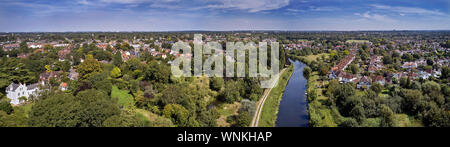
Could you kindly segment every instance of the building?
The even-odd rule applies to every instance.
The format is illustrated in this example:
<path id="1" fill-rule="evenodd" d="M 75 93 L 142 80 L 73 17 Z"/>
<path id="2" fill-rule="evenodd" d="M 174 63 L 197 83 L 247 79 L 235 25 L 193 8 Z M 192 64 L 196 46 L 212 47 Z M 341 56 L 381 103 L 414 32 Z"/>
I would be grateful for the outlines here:
<path id="1" fill-rule="evenodd" d="M 20 84 L 11 83 L 6 89 L 7 97 L 12 100 L 11 101 L 10 103 L 15 105 L 20 104 L 24 102 L 24 99 L 21 99 L 21 97 L 25 97 L 27 99 L 32 95 L 37 96 L 37 95 L 39 92 L 39 83 L 37 83 L 29 85 L 18 83 Z"/>
<path id="2" fill-rule="evenodd" d="M 384 77 L 382 76 L 377 76 L 373 77 L 373 80 L 371 81 L 378 83 L 382 85 L 386 85 L 384 84 L 386 83 Z"/>
<path id="3" fill-rule="evenodd" d="M 408 69 L 413 68 L 417 68 L 417 64 L 414 62 L 405 62 L 402 66 L 402 68 L 407 68 Z"/>
<path id="4" fill-rule="evenodd" d="M 79 75 L 79 73 L 77 73 L 75 69 L 71 68 L 69 72 L 68 77 L 70 80 L 77 80 Z"/>
<path id="5" fill-rule="evenodd" d="M 355 81 L 357 79 L 356 76 L 353 75 L 349 73 L 344 72 L 340 72 L 338 76 L 337 76 L 340 82 L 342 83 L 346 83 Z"/>
<path id="6" fill-rule="evenodd" d="M 366 76 L 363 76 L 359 81 L 357 85 L 357 87 L 358 89 L 363 88 L 370 88 L 371 84 L 371 79 Z"/>

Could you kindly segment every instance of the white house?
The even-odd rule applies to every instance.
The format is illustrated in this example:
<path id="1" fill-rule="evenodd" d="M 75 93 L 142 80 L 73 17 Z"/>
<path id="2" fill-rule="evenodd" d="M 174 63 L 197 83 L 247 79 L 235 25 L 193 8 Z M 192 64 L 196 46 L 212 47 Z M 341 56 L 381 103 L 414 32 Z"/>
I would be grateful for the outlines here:
<path id="1" fill-rule="evenodd" d="M 9 103 L 17 105 L 25 101 L 21 100 L 23 99 L 19 99 L 20 97 L 24 97 L 28 99 L 30 95 L 32 95 L 37 96 L 37 95 L 39 92 L 39 87 L 37 87 L 41 84 L 37 83 L 33 84 L 27 86 L 26 84 L 19 84 L 11 83 L 6 89 L 7 97 L 12 101 Z"/>

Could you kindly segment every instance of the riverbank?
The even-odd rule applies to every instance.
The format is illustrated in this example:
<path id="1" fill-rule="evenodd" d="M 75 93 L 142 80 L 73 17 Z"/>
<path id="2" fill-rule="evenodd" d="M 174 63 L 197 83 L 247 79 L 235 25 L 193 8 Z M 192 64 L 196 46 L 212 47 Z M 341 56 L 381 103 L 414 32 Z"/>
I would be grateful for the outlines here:
<path id="1" fill-rule="evenodd" d="M 275 125 L 276 120 L 280 102 L 283 95 L 283 93 L 288 82 L 293 72 L 293 65 L 290 65 L 282 74 L 279 79 L 278 84 L 273 88 L 272 89 L 265 102 L 263 106 L 259 122 L 258 127 L 274 127 Z"/>
<path id="2" fill-rule="evenodd" d="M 307 96 L 308 106 L 309 122 L 309 126 L 314 127 L 337 127 L 344 118 L 340 114 L 336 108 L 332 106 L 327 105 L 328 101 L 328 97 L 323 93 L 325 91 L 329 81 L 325 80 L 321 80 L 318 72 L 312 72 L 308 80 L 307 85 Z M 316 61 L 319 58 L 328 58 L 329 54 L 325 53 L 320 54 L 304 56 L 297 56 L 293 59 L 296 59 L 304 63 L 308 66 L 312 61 Z"/>
<path id="3" fill-rule="evenodd" d="M 303 71 L 306 66 L 304 63 L 297 61 L 290 61 L 294 66 L 293 72 L 286 86 L 281 99 L 278 111 L 277 118 L 275 125 L 277 127 L 308 127 L 309 125 L 308 103 L 306 94 L 307 90 L 307 80 L 304 76 Z"/>

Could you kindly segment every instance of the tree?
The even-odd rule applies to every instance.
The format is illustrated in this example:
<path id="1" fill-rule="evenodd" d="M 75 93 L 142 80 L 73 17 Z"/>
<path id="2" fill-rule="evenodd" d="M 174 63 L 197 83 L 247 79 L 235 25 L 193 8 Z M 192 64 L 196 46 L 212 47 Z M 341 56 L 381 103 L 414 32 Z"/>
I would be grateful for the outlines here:
<path id="1" fill-rule="evenodd" d="M 355 106 L 350 112 L 350 116 L 351 116 L 360 122 L 364 120 L 366 118 L 364 108 L 359 105 Z"/>
<path id="2" fill-rule="evenodd" d="M 93 75 L 97 74 L 101 72 L 102 72 L 101 63 L 95 59 L 94 59 L 92 55 L 87 55 L 87 56 L 84 62 L 77 66 L 76 71 L 80 74 L 81 78 L 82 79 L 86 79 L 92 76 Z"/>
<path id="3" fill-rule="evenodd" d="M 166 66 L 168 65 L 161 64 L 156 61 L 152 61 L 149 65 L 144 73 L 145 75 L 145 80 L 152 81 L 160 83 L 167 83 L 169 82 L 170 74 L 170 67 Z"/>
<path id="4" fill-rule="evenodd" d="M 211 77 L 210 86 L 210 87 L 212 90 L 219 91 L 224 87 L 225 83 L 223 78 L 221 77 L 213 77 L 212 79 Z"/>
<path id="5" fill-rule="evenodd" d="M 123 111 L 122 114 L 119 115 L 115 115 L 110 117 L 103 122 L 103 126 L 108 127 L 143 127 L 144 125 L 144 123 L 139 120 L 134 113 L 126 111 Z"/>
<path id="6" fill-rule="evenodd" d="M 228 103 L 232 103 L 240 100 L 240 91 L 238 85 L 235 81 L 231 80 L 229 81 L 227 81 L 225 85 L 225 89 L 222 94 L 221 96 L 221 100 Z"/>
<path id="7" fill-rule="evenodd" d="M 383 58 L 383 64 L 387 64 L 385 65 L 389 64 L 392 64 L 393 62 L 393 60 L 391 56 L 389 55 L 384 55 Z"/>
<path id="8" fill-rule="evenodd" d="M 394 127 L 395 125 L 395 116 L 391 109 L 387 106 L 383 104 L 382 106 L 381 104 L 381 112 L 380 110 L 381 117 L 381 121 L 380 125 L 383 127 Z"/>
<path id="9" fill-rule="evenodd" d="M 122 76 L 120 68 L 116 67 L 114 67 L 112 71 L 111 69 L 111 77 L 116 78 L 120 77 L 121 76 Z"/>
<path id="10" fill-rule="evenodd" d="M 420 107 L 420 104 L 423 98 L 422 93 L 419 91 L 418 90 L 402 89 L 401 94 L 401 95 L 404 99 L 403 104 L 405 113 L 406 112 L 410 112 L 411 114 L 415 114 L 419 111 Z"/>
<path id="11" fill-rule="evenodd" d="M 304 67 L 303 74 L 303 76 L 307 79 L 309 79 L 310 75 L 312 72 L 311 68 L 307 67 Z"/>
<path id="12" fill-rule="evenodd" d="M 166 118 L 170 118 L 177 126 L 182 127 L 186 127 L 188 122 L 189 111 L 185 108 L 182 106 L 178 104 L 169 104 L 165 106 L 162 113 Z"/>
<path id="13" fill-rule="evenodd" d="M 354 64 L 352 64 L 350 65 L 350 69 L 352 73 L 353 74 L 357 74 L 359 70 L 359 69 L 358 65 Z"/>
<path id="14" fill-rule="evenodd" d="M 113 58 L 113 64 L 118 67 L 123 63 L 123 61 L 121 53 L 118 51 L 117 51 Z"/>
<path id="15" fill-rule="evenodd" d="M 402 55 L 402 59 L 403 59 L 408 62 L 410 62 L 414 60 L 414 57 L 410 54 L 406 53 Z"/>
<path id="16" fill-rule="evenodd" d="M 91 89 L 79 92 L 76 96 L 64 93 L 57 93 L 49 96 L 45 98 L 40 98 L 40 100 L 35 103 L 31 109 L 29 116 L 30 120 L 29 123 L 31 126 L 44 127 L 99 127 L 103 126 L 103 122 L 110 117 L 116 115 L 120 115 L 120 110 L 118 105 L 107 96 L 104 92 Z"/>
<path id="17" fill-rule="evenodd" d="M 375 82 L 375 83 L 371 85 L 370 89 L 376 93 L 377 94 L 381 93 L 381 92 L 383 88 L 383 86 L 377 82 Z"/>
<path id="18" fill-rule="evenodd" d="M 3 111 L 9 115 L 10 114 L 13 112 L 13 109 L 11 105 L 8 101 L 2 100 L 0 100 L 0 111 Z"/>
<path id="19" fill-rule="evenodd" d="M 93 82 L 94 87 L 93 85 L 93 87 L 98 90 L 100 90 L 108 94 L 109 95 L 111 95 L 112 89 L 112 82 L 110 80 L 106 79 L 104 79 L 104 80 L 96 82 Z"/>
<path id="20" fill-rule="evenodd" d="M 346 99 L 355 94 L 355 90 L 352 84 L 348 83 L 345 84 L 339 87 L 339 89 L 334 91 L 336 93 L 332 94 L 335 96 L 336 100 L 336 104 L 339 106 L 345 106 L 345 105 L 347 101 Z M 353 108 L 352 106 L 351 108 Z"/>
<path id="21" fill-rule="evenodd" d="M 252 117 L 248 112 L 244 112 L 240 113 L 237 117 L 237 118 L 235 126 L 238 127 L 248 127 L 250 125 Z"/>
<path id="22" fill-rule="evenodd" d="M 446 79 L 450 78 L 450 67 L 444 66 L 443 68 L 442 66 L 441 79 Z"/>

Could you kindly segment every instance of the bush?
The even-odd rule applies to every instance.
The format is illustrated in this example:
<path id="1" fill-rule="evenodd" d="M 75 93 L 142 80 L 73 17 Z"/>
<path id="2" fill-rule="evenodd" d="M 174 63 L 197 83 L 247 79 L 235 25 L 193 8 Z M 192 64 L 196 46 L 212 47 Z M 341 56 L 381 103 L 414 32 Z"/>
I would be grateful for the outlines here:
<path id="1" fill-rule="evenodd" d="M 0 111 L 4 111 L 5 113 L 10 114 L 13 112 L 13 108 L 9 102 L 4 100 L 0 101 Z"/>

